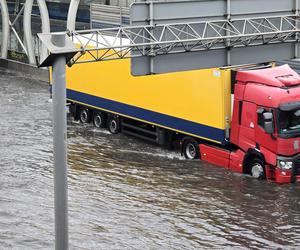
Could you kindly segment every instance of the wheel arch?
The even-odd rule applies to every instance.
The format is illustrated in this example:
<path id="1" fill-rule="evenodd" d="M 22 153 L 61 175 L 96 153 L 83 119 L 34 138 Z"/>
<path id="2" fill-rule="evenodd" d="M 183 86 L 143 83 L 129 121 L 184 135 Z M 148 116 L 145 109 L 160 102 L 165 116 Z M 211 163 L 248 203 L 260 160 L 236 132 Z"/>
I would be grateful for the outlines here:
<path id="1" fill-rule="evenodd" d="M 265 165 L 265 158 L 263 154 L 259 151 L 255 149 L 251 148 L 250 150 L 249 148 L 245 155 L 243 162 L 243 173 L 248 174 L 249 174 L 249 164 L 254 158 L 258 158 L 262 160 Z"/>

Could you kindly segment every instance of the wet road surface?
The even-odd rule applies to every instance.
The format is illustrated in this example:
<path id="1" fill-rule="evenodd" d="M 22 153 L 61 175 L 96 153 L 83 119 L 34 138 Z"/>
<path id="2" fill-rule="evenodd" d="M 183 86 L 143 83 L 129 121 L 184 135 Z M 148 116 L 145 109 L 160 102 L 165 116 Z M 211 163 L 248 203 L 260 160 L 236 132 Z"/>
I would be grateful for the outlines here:
<path id="1" fill-rule="evenodd" d="M 280 185 L 255 180 L 249 177 L 232 173 L 224 169 L 196 161 L 186 161 L 177 154 L 123 135 L 112 135 L 104 130 L 98 130 L 89 125 L 83 125 L 68 118 L 69 182 L 69 219 L 70 249 L 230 249 L 234 248 L 239 249 L 300 249 L 300 184 Z M 52 123 L 51 112 L 52 104 L 48 102 L 49 97 L 47 84 L 37 82 L 18 73 L 0 69 L 0 170 L 0 249 L 54 249 L 54 234 L 52 160 Z"/>

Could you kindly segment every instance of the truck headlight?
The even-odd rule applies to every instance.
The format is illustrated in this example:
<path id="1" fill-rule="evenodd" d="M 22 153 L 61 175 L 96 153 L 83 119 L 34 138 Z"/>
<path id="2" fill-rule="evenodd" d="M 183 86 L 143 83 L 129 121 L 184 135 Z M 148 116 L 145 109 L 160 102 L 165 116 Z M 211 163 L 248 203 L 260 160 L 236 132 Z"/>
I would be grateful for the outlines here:
<path id="1" fill-rule="evenodd" d="M 279 160 L 278 163 L 278 167 L 282 169 L 283 170 L 288 170 L 292 169 L 293 165 L 293 162 L 291 161 L 285 161 Z"/>

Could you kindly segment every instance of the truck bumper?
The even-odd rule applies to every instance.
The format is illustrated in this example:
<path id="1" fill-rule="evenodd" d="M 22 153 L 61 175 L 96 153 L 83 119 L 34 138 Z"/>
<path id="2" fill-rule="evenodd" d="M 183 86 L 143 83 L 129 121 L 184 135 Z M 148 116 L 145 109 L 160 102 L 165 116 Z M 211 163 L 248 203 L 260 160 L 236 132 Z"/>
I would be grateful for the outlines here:
<path id="1" fill-rule="evenodd" d="M 278 156 L 279 161 L 280 160 L 284 160 L 289 161 L 293 163 L 292 169 L 288 170 L 284 170 L 278 167 L 275 167 L 274 175 L 274 179 L 276 183 L 292 183 L 299 182 L 300 180 L 300 154 L 297 155 L 293 157 L 288 157 Z"/>
<path id="2" fill-rule="evenodd" d="M 292 171 L 283 171 L 280 169 L 276 168 L 275 173 L 275 182 L 280 184 L 289 183 L 300 182 L 300 175 L 293 175 Z"/>
<path id="3" fill-rule="evenodd" d="M 281 184 L 287 183 L 291 183 L 292 173 L 292 171 L 282 171 L 281 169 L 277 168 L 276 167 L 275 174 L 275 182 Z"/>

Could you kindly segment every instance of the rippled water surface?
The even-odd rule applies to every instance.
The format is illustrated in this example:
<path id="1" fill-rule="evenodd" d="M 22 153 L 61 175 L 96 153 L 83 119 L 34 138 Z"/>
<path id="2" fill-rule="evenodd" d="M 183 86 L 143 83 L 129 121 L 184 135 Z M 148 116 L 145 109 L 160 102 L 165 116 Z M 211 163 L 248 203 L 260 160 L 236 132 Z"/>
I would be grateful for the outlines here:
<path id="1" fill-rule="evenodd" d="M 279 185 L 255 180 L 249 177 L 232 173 L 224 169 L 196 161 L 186 161 L 177 154 L 123 135 L 110 135 L 107 131 L 94 129 L 91 125 L 87 126 L 73 122 L 69 117 L 68 124 L 69 168 L 69 215 L 70 249 L 194 249 L 229 248 L 275 249 L 279 248 L 300 249 L 300 185 Z M 51 110 L 52 104 L 48 102 L 48 86 L 25 77 L 17 73 L 0 69 L 0 170 L 0 249 L 54 249 L 54 234 L 52 160 L 52 133 Z"/>

